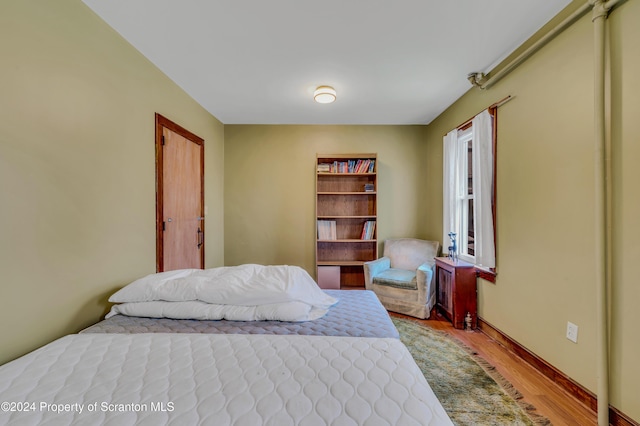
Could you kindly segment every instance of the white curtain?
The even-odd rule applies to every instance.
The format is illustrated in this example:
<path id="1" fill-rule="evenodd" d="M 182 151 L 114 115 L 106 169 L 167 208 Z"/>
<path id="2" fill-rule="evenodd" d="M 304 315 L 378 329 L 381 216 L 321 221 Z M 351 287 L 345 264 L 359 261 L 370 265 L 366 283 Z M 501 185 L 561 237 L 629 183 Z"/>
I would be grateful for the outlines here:
<path id="1" fill-rule="evenodd" d="M 492 200 L 493 184 L 493 168 L 492 125 L 493 121 L 490 113 L 486 110 L 472 119 L 473 142 L 472 156 L 473 178 L 473 185 L 475 217 L 475 259 L 477 265 L 489 268 L 495 268 L 495 248 L 493 222 Z"/>
<path id="2" fill-rule="evenodd" d="M 451 242 L 448 234 L 454 231 L 459 238 L 459 209 L 457 208 L 458 188 L 458 157 L 459 153 L 458 144 L 458 130 L 454 129 L 444 136 L 443 141 L 443 230 L 442 251 L 445 256 Z"/>

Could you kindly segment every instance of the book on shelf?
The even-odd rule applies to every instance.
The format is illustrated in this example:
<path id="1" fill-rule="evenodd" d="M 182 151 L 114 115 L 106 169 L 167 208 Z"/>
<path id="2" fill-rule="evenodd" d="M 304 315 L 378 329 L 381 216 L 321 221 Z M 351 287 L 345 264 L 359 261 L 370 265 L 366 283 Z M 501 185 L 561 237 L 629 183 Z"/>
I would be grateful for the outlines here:
<path id="1" fill-rule="evenodd" d="M 331 163 L 317 163 L 317 173 L 351 173 L 356 174 L 373 173 L 375 169 L 375 159 L 359 159 L 357 160 L 338 161 L 336 160 Z"/>
<path id="2" fill-rule="evenodd" d="M 364 240 L 370 240 L 374 239 L 374 237 L 376 221 L 365 221 L 363 225 L 363 229 L 361 235 L 361 239 Z"/>
<path id="3" fill-rule="evenodd" d="M 373 192 L 375 191 L 375 187 L 374 184 L 369 183 L 364 185 L 364 191 L 367 192 Z"/>
<path id="4" fill-rule="evenodd" d="M 375 159 L 360 159 L 358 160 L 353 160 L 354 162 L 352 170 L 352 173 L 373 173 L 375 166 Z"/>
<path id="5" fill-rule="evenodd" d="M 318 238 L 320 240 L 337 240 L 336 233 L 336 220 L 317 220 Z"/>
<path id="6" fill-rule="evenodd" d="M 373 173 L 375 166 L 375 160 L 373 159 L 367 159 L 363 160 L 358 160 L 355 167 L 355 173 Z"/>

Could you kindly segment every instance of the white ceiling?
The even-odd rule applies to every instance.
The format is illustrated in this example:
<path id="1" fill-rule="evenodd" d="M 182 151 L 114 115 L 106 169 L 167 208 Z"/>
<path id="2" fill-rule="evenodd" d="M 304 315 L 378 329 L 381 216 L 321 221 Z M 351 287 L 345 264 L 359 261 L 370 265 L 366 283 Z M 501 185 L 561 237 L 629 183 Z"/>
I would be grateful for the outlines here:
<path id="1" fill-rule="evenodd" d="M 487 72 L 566 6 L 571 0 L 259 0 L 83 0 L 88 6 L 206 109 L 225 124 L 428 124 L 471 87 L 466 77 L 470 72 Z M 338 91 L 337 101 L 332 104 L 315 104 L 311 95 L 318 85 L 331 85 Z"/>

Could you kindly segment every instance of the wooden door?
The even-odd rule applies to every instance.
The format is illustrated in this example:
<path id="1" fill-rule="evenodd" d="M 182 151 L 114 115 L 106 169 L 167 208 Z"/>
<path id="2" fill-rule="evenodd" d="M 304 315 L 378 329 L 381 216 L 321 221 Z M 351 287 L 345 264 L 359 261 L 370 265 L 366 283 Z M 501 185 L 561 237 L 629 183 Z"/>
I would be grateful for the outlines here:
<path id="1" fill-rule="evenodd" d="M 203 188 L 204 178 L 204 141 L 200 138 L 160 115 L 156 113 L 156 172 L 157 186 L 156 190 L 157 208 L 157 272 L 180 269 L 193 268 L 204 268 L 204 193 Z"/>

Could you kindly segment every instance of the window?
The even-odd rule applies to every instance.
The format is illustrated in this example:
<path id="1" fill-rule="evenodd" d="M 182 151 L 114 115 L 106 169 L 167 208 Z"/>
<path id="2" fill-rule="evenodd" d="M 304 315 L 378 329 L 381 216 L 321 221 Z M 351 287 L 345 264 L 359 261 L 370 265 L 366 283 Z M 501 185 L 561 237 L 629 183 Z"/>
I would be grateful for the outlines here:
<path id="1" fill-rule="evenodd" d="M 460 213 L 460 220 L 458 240 L 458 252 L 461 258 L 475 264 L 474 248 L 475 220 L 473 205 L 474 204 L 473 183 L 473 172 L 472 151 L 473 147 L 472 132 L 470 124 L 467 130 L 458 133 L 458 147 L 459 151 L 458 158 L 460 162 L 458 169 L 460 174 L 459 180 L 461 187 L 457 196 L 457 202 Z"/>
<path id="2" fill-rule="evenodd" d="M 482 277 L 494 281 L 495 273 L 495 178 L 494 158 L 495 154 L 495 107 L 479 114 L 471 120 L 448 133 L 444 138 L 443 191 L 443 247 L 449 247 L 451 243 L 448 233 L 452 232 L 456 233 L 457 253 L 460 259 L 475 264 Z"/>

